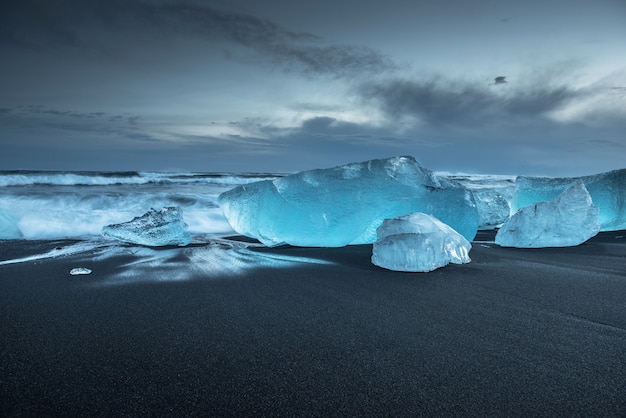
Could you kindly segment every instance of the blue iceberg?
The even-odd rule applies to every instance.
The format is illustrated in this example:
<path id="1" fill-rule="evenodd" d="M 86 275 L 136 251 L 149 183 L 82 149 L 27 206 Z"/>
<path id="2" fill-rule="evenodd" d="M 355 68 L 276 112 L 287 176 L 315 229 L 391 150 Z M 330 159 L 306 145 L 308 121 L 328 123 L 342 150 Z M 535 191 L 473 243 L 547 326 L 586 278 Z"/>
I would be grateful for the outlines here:
<path id="1" fill-rule="evenodd" d="M 103 236 L 130 243 L 153 247 L 168 246 L 187 246 L 191 241 L 191 237 L 182 218 L 182 211 L 177 207 L 166 207 L 160 210 L 151 209 L 143 215 L 135 218 L 128 222 L 118 224 L 114 224 L 103 227 L 102 232 Z"/>
<path id="2" fill-rule="evenodd" d="M 578 180 L 554 200 L 547 202 L 539 202 L 522 208 L 509 219 L 496 234 L 495 241 L 498 245 L 509 247 L 528 248 L 555 247 L 573 246 L 581 244 L 597 234 L 601 228 L 598 219 L 598 206 L 593 205 L 591 197 L 582 180 Z"/>
<path id="3" fill-rule="evenodd" d="M 411 272 L 428 272 L 444 266 L 450 263 L 461 264 L 470 262 L 469 253 L 471 245 L 464 237 L 451 228 L 434 217 L 421 213 L 415 213 L 391 219 L 385 220 L 377 230 L 377 239 L 374 243 L 373 248 L 372 263 L 389 270 Z"/>
<path id="4" fill-rule="evenodd" d="M 338 247 L 353 244 L 373 243 L 376 239 L 376 229 L 382 224 L 383 220 L 415 212 L 420 212 L 432 215 L 449 225 L 470 241 L 474 238 L 478 227 L 478 214 L 472 193 L 456 182 L 439 177 L 429 170 L 424 168 L 411 157 L 394 157 L 350 164 L 328 169 L 317 169 L 275 179 L 262 181 L 239 186 L 219 195 L 218 202 L 232 228 L 238 233 L 255 238 L 269 246 L 282 245 Z"/>
<path id="5" fill-rule="evenodd" d="M 583 182 L 594 203 L 599 209 L 599 219 L 602 231 L 609 231 L 626 229 L 626 169 L 621 169 L 594 175 L 572 178 L 557 178 L 527 177 L 521 176 L 516 179 L 516 189 L 511 204 L 513 212 L 523 207 L 542 201 L 549 201 L 554 199 L 574 183 L 579 180 Z"/>

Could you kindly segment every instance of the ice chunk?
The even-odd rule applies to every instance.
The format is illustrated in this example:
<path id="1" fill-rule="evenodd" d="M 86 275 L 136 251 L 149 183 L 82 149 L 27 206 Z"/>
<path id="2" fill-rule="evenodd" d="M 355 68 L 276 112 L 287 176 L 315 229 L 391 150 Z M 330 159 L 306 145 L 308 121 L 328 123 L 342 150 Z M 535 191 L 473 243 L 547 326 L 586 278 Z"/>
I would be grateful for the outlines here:
<path id="1" fill-rule="evenodd" d="M 468 254 L 472 245 L 461 235 L 449 226 L 431 216 L 421 213 L 414 213 L 392 219 L 386 219 L 377 230 L 378 237 L 373 246 L 372 264 L 391 270 L 414 272 L 428 272 L 444 266 L 450 263 L 461 264 L 471 262 Z"/>
<path id="2" fill-rule="evenodd" d="M 352 244 L 373 243 L 376 239 L 376 228 L 386 219 L 414 212 L 422 212 L 431 214 L 452 226 L 469 240 L 475 236 L 478 224 L 478 215 L 471 192 L 455 182 L 441 178 L 421 166 L 411 157 L 396 157 L 349 164 L 333 168 L 312 170 L 284 177 L 239 186 L 220 195 L 218 201 L 227 219 L 234 230 L 241 234 L 256 238 L 268 246 L 287 244 L 302 246 L 319 246 L 334 247 Z"/>
<path id="3" fill-rule="evenodd" d="M 516 190 L 512 202 L 512 210 L 514 211 L 537 202 L 552 200 L 578 179 L 583 181 L 594 203 L 599 209 L 599 219 L 602 231 L 622 230 L 626 228 L 626 169 L 621 169 L 590 176 L 571 178 L 518 177 L 516 181 Z"/>
<path id="4" fill-rule="evenodd" d="M 0 239 L 19 239 L 23 238 L 22 232 L 20 230 L 15 219 L 10 215 L 6 213 L 0 209 Z"/>
<path id="5" fill-rule="evenodd" d="M 92 272 L 90 269 L 82 267 L 77 267 L 79 268 L 74 268 L 70 270 L 70 275 L 88 275 L 92 273 Z"/>
<path id="6" fill-rule="evenodd" d="M 599 211 L 597 206 L 593 205 L 591 197 L 582 180 L 578 180 L 554 200 L 547 202 L 539 202 L 521 209 L 512 216 L 502 227 L 496 235 L 495 242 L 501 246 L 525 248 L 554 247 L 573 246 L 581 244 L 598 233 L 600 229 L 598 218 Z"/>
<path id="7" fill-rule="evenodd" d="M 166 207 L 160 210 L 150 209 L 147 213 L 128 222 L 118 224 L 114 224 L 103 227 L 102 236 L 114 238 L 126 242 L 154 247 L 175 245 L 182 246 L 188 245 L 191 241 L 191 237 L 182 218 L 182 211 L 177 207 Z"/>

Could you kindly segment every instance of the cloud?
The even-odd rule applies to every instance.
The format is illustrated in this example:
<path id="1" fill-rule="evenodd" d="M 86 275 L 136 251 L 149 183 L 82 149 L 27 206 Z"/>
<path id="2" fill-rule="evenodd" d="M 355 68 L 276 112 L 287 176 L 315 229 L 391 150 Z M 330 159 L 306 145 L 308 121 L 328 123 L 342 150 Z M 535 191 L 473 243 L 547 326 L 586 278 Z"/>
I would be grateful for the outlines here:
<path id="1" fill-rule="evenodd" d="M 63 110 L 51 108 L 41 105 L 28 105 L 26 106 L 21 106 L 11 109 L 7 108 L 4 113 L 10 113 L 16 116 L 45 118 L 48 117 L 69 118 L 79 120 L 97 120 L 103 122 L 117 122 L 135 125 L 140 118 L 138 115 L 123 114 L 116 114 L 105 112 L 83 112 L 68 110 Z"/>
<path id="2" fill-rule="evenodd" d="M 221 9 L 204 2 L 189 0 L 175 1 L 161 0 L 58 0 L 53 2 L 42 0 L 14 0 L 8 2 L 0 16 L 0 43 L 11 44 L 21 47 L 39 48 L 44 49 L 52 46 L 89 47 L 107 42 L 108 37 L 113 43 L 122 32 L 130 40 L 137 38 L 145 39 L 149 43 L 139 42 L 144 46 L 162 41 L 174 36 L 190 37 L 210 42 L 242 47 L 256 52 L 258 59 L 286 71 L 299 71 L 309 75 L 325 75 L 339 77 L 357 73 L 376 73 L 396 67 L 389 58 L 370 48 L 361 46 L 327 44 L 319 37 L 311 33 L 291 31 L 268 20 L 237 11 Z M 129 45 L 117 45 L 124 48 Z"/>
<path id="3" fill-rule="evenodd" d="M 439 76 L 418 80 L 394 79 L 364 83 L 357 88 L 357 93 L 363 101 L 376 103 L 389 119 L 396 120 L 409 117 L 421 123 L 433 125 L 474 125 L 478 124 L 518 122 L 522 120 L 545 118 L 549 113 L 565 106 L 582 95 L 581 91 L 562 85 L 542 84 L 531 86 L 520 86 L 503 91 L 498 89 L 504 85 L 487 85 L 476 82 L 453 80 Z"/>
<path id="4" fill-rule="evenodd" d="M 45 137 L 34 136 L 34 141 L 47 141 L 46 136 L 61 134 L 72 135 L 78 133 L 86 136 L 100 136 L 113 137 L 123 140 L 159 141 L 158 138 L 144 131 L 144 127 L 137 126 L 141 116 L 128 114 L 117 114 L 105 112 L 80 112 L 62 109 L 56 109 L 38 105 L 30 105 L 4 109 L 0 114 L 3 127 L 7 128 L 16 127 L 25 132 L 36 130 L 46 129 L 50 131 Z"/>

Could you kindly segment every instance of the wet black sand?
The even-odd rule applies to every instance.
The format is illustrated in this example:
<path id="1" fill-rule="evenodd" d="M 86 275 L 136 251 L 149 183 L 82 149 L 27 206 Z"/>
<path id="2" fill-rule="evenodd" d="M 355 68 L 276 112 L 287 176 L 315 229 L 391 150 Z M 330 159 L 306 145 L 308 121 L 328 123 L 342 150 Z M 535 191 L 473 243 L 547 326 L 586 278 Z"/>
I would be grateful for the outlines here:
<path id="1" fill-rule="evenodd" d="M 334 265 L 304 264 L 287 268 L 256 268 L 239 277 L 204 278 L 185 281 L 149 281 L 100 287 L 130 256 L 93 261 L 86 254 L 0 266 L 0 416 L 547 416 L 626 416 L 626 239 L 623 232 L 605 233 L 578 247 L 529 250 L 499 248 L 490 242 L 490 234 L 481 234 L 473 244 L 471 264 L 447 267 L 427 274 L 394 273 L 370 265 L 371 245 L 331 249 L 280 248 L 261 251 L 329 260 Z M 0 259 L 14 258 L 66 243 L 9 241 L 0 243 Z M 88 265 L 94 272 L 88 276 L 70 276 L 70 268 Z"/>

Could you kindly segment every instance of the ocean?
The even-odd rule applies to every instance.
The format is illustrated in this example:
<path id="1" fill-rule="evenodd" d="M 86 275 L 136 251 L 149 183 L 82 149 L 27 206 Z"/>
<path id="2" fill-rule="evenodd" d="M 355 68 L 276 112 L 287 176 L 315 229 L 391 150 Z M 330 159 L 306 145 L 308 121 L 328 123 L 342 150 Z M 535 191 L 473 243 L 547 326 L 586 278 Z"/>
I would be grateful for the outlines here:
<path id="1" fill-rule="evenodd" d="M 164 207 L 175 206 L 181 208 L 190 233 L 196 236 L 233 233 L 217 204 L 217 196 L 222 192 L 238 185 L 276 177 L 281 174 L 245 173 L 241 174 L 217 173 L 113 172 L 53 172 L 31 171 L 2 171 L 0 175 L 0 217 L 4 215 L 16 223 L 25 239 L 31 240 L 70 239 L 90 239 L 100 236 L 103 226 L 125 222 L 142 215 L 151 208 L 160 209 Z"/>

